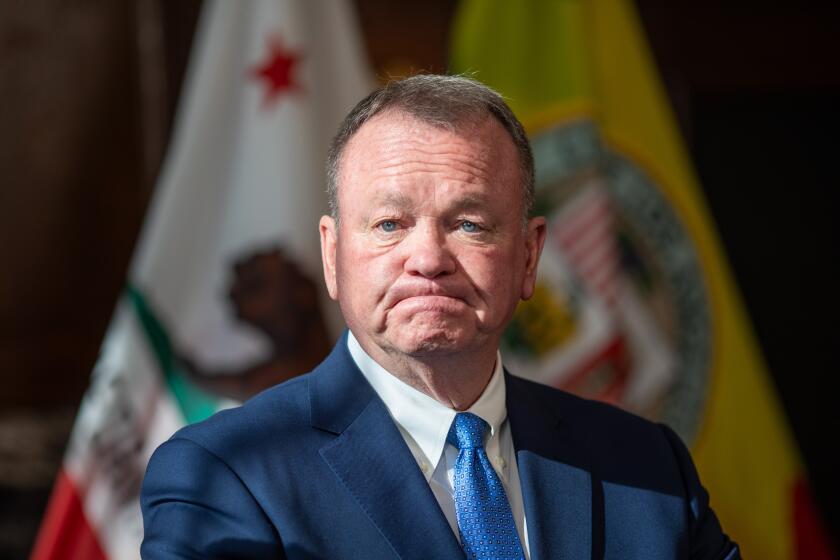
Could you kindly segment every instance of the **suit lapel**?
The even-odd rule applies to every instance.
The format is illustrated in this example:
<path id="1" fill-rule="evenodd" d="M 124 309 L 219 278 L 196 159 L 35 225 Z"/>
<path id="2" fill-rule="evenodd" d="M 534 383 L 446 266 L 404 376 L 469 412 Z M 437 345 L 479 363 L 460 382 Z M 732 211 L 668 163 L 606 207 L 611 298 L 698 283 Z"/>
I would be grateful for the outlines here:
<path id="1" fill-rule="evenodd" d="M 575 440 L 569 427 L 572 420 L 562 417 L 558 406 L 541 400 L 534 384 L 506 374 L 507 409 L 515 448 L 527 522 L 529 546 L 532 560 L 593 558 L 593 511 L 600 511 L 599 507 L 593 508 L 593 485 L 584 445 Z"/>
<path id="2" fill-rule="evenodd" d="M 346 336 L 315 374 L 310 384 L 311 421 L 314 427 L 337 434 L 337 438 L 320 450 L 321 456 L 359 505 L 362 512 L 369 517 L 400 559 L 463 558 L 463 553 L 432 492 L 386 408 L 356 367 L 346 349 Z"/>

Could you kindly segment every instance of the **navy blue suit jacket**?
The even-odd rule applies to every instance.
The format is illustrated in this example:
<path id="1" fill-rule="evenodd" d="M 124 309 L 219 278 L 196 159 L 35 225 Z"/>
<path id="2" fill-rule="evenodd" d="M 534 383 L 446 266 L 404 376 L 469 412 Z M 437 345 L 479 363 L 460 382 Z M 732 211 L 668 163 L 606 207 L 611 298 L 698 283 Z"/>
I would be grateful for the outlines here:
<path id="1" fill-rule="evenodd" d="M 416 462 L 383 404 L 351 360 L 344 337 L 325 361 L 311 373 L 265 391 L 238 408 L 221 412 L 206 421 L 180 430 L 154 453 L 147 470 L 141 498 L 145 530 L 142 554 L 147 559 L 180 558 L 463 559 L 463 553 Z M 532 559 L 739 559 L 737 548 L 722 532 L 686 448 L 671 430 L 603 404 L 586 400 L 506 374 L 507 410 L 515 446 L 527 521 Z"/>

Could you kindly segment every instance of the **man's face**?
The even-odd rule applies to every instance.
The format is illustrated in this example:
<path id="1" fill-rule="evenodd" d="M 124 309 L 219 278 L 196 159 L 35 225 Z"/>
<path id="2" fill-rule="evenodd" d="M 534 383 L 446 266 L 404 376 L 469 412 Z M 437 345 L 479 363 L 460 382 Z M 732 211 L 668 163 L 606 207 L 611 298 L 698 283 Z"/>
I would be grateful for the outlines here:
<path id="1" fill-rule="evenodd" d="M 538 259 L 545 236 L 545 221 L 535 217 L 523 228 L 522 188 L 516 148 L 503 127 L 492 118 L 452 133 L 426 124 L 400 113 L 386 111 L 364 124 L 346 146 L 339 172 L 338 191 L 340 226 L 325 215 L 320 225 L 325 276 L 330 295 L 338 300 L 349 327 L 367 350 L 378 348 L 391 355 L 430 356 L 457 352 L 496 351 L 501 334 L 520 300 L 532 295 Z"/>

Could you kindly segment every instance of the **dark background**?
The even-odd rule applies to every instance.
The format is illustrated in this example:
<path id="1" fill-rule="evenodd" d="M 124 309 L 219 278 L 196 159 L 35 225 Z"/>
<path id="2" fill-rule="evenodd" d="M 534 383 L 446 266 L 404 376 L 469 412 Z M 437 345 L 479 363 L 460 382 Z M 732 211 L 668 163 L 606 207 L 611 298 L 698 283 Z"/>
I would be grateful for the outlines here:
<path id="1" fill-rule="evenodd" d="M 196 0 L 67 0 L 13 0 L 0 5 L 0 388 L 0 558 L 25 558 L 34 537 L 67 437 L 118 294 L 167 143 L 200 2 Z M 840 131 L 840 9 L 836 3 L 708 2 L 637 0 L 639 12 L 751 318 L 812 480 L 818 504 L 835 543 L 840 539 L 840 463 L 834 453 L 840 434 L 834 389 L 840 341 L 835 290 L 838 285 L 838 155 Z M 401 75 L 413 70 L 445 71 L 454 0 L 394 3 L 387 0 L 355 0 L 368 52 L 378 76 Z"/>

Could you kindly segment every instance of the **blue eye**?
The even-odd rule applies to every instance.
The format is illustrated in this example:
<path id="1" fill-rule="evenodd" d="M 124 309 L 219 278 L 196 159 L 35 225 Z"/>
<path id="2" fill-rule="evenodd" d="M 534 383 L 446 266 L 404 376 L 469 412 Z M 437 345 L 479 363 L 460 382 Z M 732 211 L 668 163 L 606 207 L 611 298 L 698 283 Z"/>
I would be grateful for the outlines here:
<path id="1" fill-rule="evenodd" d="M 475 233 L 479 231 L 479 226 L 473 222 L 466 220 L 460 223 L 461 230 L 467 233 Z"/>
<path id="2" fill-rule="evenodd" d="M 378 227 L 384 232 L 392 232 L 396 231 L 397 227 L 397 223 L 392 220 L 386 220 L 381 222 Z"/>

